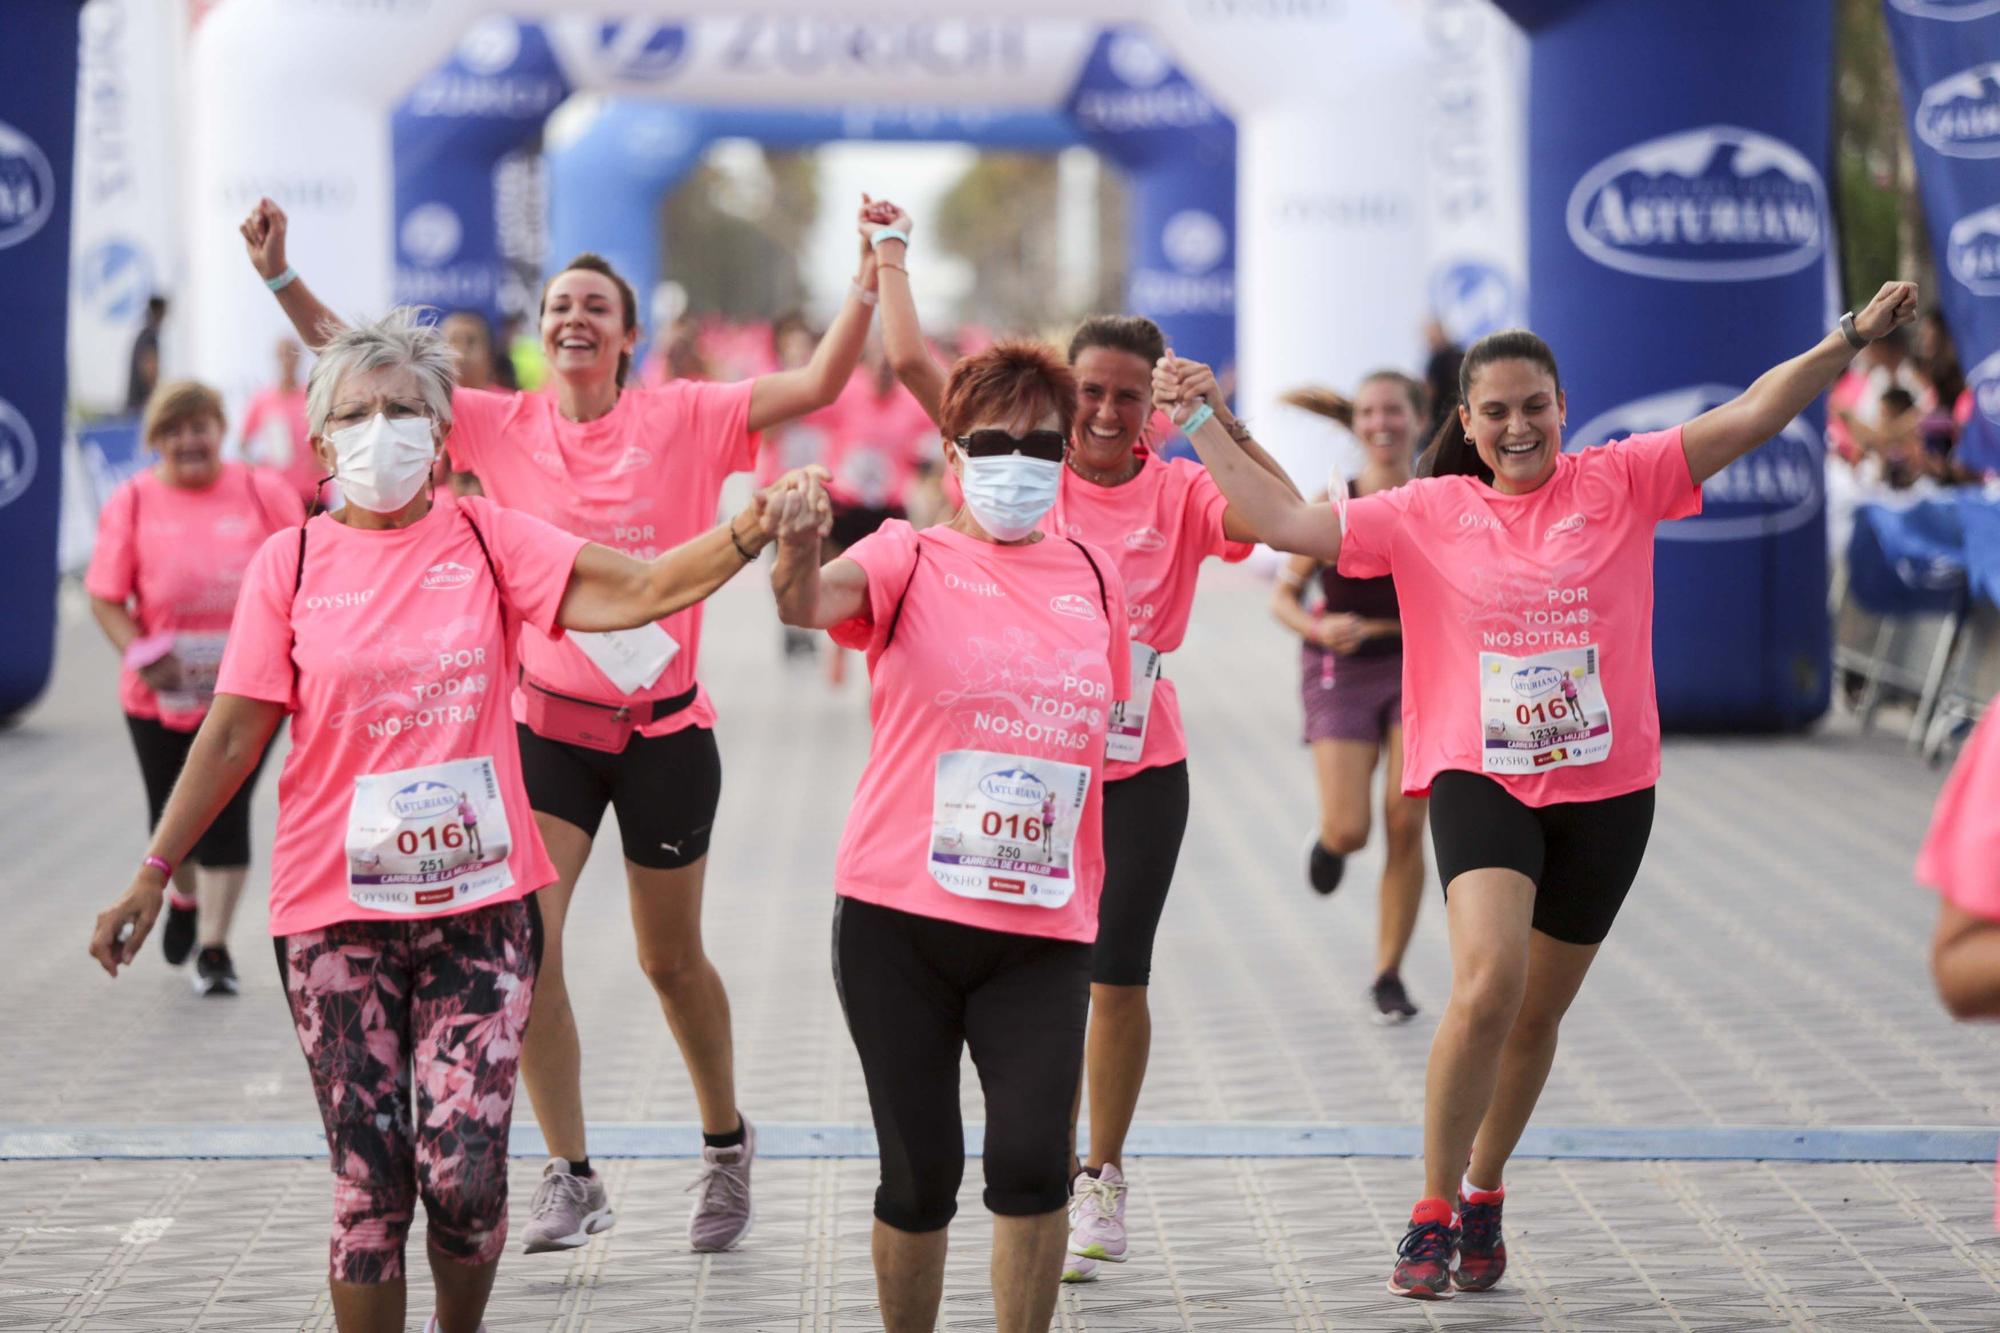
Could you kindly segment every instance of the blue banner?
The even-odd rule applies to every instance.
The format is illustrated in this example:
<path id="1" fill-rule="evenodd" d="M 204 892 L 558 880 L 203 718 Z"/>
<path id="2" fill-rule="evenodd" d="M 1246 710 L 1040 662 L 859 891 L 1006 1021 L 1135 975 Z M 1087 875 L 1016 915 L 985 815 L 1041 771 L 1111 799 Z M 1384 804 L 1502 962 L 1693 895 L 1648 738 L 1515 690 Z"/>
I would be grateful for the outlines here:
<path id="1" fill-rule="evenodd" d="M 478 310 L 496 329 L 508 306 L 520 307 L 520 293 L 510 304 L 501 298 L 515 278 L 502 251 L 496 199 L 496 167 L 505 156 L 537 141 L 548 114 L 568 96 L 569 88 L 540 27 L 497 16 L 474 25 L 451 59 L 419 83 L 394 114 L 396 301 L 450 310 Z"/>
<path id="2" fill-rule="evenodd" d="M 1886 12 L 1897 63 L 1910 144 L 1941 282 L 1935 298 L 1943 307 L 1974 397 L 1974 408 L 1958 446 L 1959 459 L 1975 469 L 2000 470 L 2000 4 L 1992 0 L 1887 0 Z"/>
<path id="3" fill-rule="evenodd" d="M 1679 424 L 1736 395 L 1766 369 L 1817 344 L 1827 330 L 1829 98 L 1832 79 L 1832 9 L 1821 0 L 1602 0 L 1586 5 L 1500 3 L 1531 28 L 1529 231 L 1530 322 L 1555 348 L 1568 394 L 1568 449 Z M 1822 422 L 1818 407 L 1709 482 L 1702 517 L 1662 526 L 1656 551 L 1655 670 L 1662 723 L 1678 729 L 1798 728 L 1822 714 L 1831 696 Z"/>
<path id="4" fill-rule="evenodd" d="M 1130 194 L 1127 265 L 1127 310 L 1158 322 L 1175 352 L 1225 370 L 1235 361 L 1236 135 L 1234 125 L 1143 31 L 1118 27 L 1100 35 L 1067 106 L 1084 140 L 1126 173 Z"/>
<path id="5" fill-rule="evenodd" d="M 27 707 L 47 685 L 53 659 L 61 466 L 65 405 L 71 183 L 79 44 L 77 0 L 13 0 L 7 6 L 5 39 L 0 41 L 0 286 L 7 312 L 0 353 L 0 559 L 6 570 L 0 592 L 0 720 Z"/>

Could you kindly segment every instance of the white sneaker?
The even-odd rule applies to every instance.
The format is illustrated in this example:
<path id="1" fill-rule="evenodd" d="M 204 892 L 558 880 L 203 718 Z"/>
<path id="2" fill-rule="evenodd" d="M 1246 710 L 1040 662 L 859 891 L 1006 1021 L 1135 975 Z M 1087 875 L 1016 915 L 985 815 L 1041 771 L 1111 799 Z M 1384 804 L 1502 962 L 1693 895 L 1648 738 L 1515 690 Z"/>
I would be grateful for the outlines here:
<path id="1" fill-rule="evenodd" d="M 1122 1263 L 1126 1259 L 1128 1242 L 1124 1219 L 1127 1185 L 1117 1165 L 1106 1162 L 1095 1176 L 1086 1171 L 1079 1173 L 1073 1183 L 1068 1215 L 1072 1229 L 1068 1246 L 1070 1255 L 1103 1262 Z"/>

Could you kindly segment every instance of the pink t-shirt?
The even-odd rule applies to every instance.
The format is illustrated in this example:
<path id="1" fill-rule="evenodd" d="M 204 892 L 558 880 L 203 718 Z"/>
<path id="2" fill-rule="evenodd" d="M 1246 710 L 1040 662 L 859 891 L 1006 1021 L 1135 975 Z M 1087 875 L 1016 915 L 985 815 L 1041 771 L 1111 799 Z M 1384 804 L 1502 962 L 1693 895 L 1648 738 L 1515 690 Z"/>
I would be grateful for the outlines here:
<path id="1" fill-rule="evenodd" d="M 1509 495 L 1467 475 L 1422 479 L 1351 501 L 1337 569 L 1349 578 L 1393 575 L 1401 609 L 1403 640 L 1404 791 L 1426 795 L 1437 773 L 1451 769 L 1487 774 L 1529 806 L 1610 798 L 1651 786 L 1660 772 L 1660 735 L 1652 656 L 1654 530 L 1657 522 L 1700 513 L 1701 501 L 1676 427 L 1562 455 L 1548 483 L 1525 495 Z"/>
<path id="2" fill-rule="evenodd" d="M 589 540 L 648 560 L 701 534 L 716 524 L 721 490 L 727 475 L 755 466 L 759 437 L 746 426 L 753 380 L 723 384 L 677 381 L 655 389 L 625 388 L 612 412 L 592 422 L 576 423 L 562 417 L 550 393 L 504 393 L 459 389 L 454 394 L 454 424 L 447 442 L 454 468 L 479 475 L 487 497 Z M 651 687 L 626 695 L 573 643 L 555 641 L 533 624 L 524 625 L 520 654 L 527 673 L 556 693 L 604 703 L 666 698 L 698 690 L 691 706 L 639 728 L 642 735 L 660 736 L 693 726 L 711 727 L 717 715 L 695 679 L 703 609 L 698 603 L 657 622 L 679 648 Z M 517 689 L 513 713 L 524 719 L 525 702 Z"/>
<path id="3" fill-rule="evenodd" d="M 828 491 L 841 504 L 877 509 L 903 506 L 919 464 L 938 446 L 938 430 L 917 400 L 899 385 L 893 385 L 887 394 L 877 394 L 874 375 L 864 368 L 856 372 L 833 406 L 834 428 L 824 460 L 833 476 Z"/>
<path id="4" fill-rule="evenodd" d="M 582 539 L 478 497 L 456 498 L 441 490 L 428 515 L 404 529 L 357 530 L 323 514 L 308 522 L 302 581 L 296 533 L 276 533 L 258 553 L 246 576 L 217 691 L 282 704 L 293 714 L 293 744 L 278 782 L 279 817 L 272 853 L 271 931 L 282 936 L 346 920 L 407 920 L 413 912 L 375 910 L 350 897 L 350 875 L 366 872 L 361 858 L 350 856 L 351 811 L 360 814 L 359 780 L 464 761 L 489 760 L 500 821 L 490 806 L 475 828 L 486 849 L 497 852 L 504 836 L 511 885 L 472 901 L 442 903 L 414 915 L 442 915 L 519 898 L 556 878 L 528 806 L 512 719 L 500 699 L 515 677 L 517 631 L 529 625 L 545 636 L 560 634 L 556 618 Z"/>
<path id="5" fill-rule="evenodd" d="M 130 607 L 144 637 L 173 633 L 183 665 L 213 675 L 246 569 L 269 533 L 297 525 L 305 516 L 301 501 L 279 477 L 232 462 L 222 464 L 216 482 L 201 490 L 173 486 L 148 469 L 124 482 L 104 506 L 84 586 L 92 596 Z M 198 728 L 207 711 L 207 701 L 188 696 L 163 702 L 135 671 L 120 665 L 119 704 L 129 716 L 160 721 L 171 730 L 189 732 Z"/>
<path id="6" fill-rule="evenodd" d="M 244 460 L 255 466 L 269 468 L 288 483 L 304 503 L 311 504 L 323 476 L 322 466 L 311 449 L 304 388 L 288 391 L 273 385 L 255 394 L 248 403 L 242 422 Z"/>
<path id="7" fill-rule="evenodd" d="M 1143 452 L 1141 472 L 1120 486 L 1099 486 L 1064 468 L 1056 504 L 1042 526 L 1047 531 L 1081 540 L 1112 553 L 1125 583 L 1133 639 L 1165 655 L 1180 647 L 1186 635 L 1200 564 L 1211 556 L 1234 562 L 1248 558 L 1255 546 L 1231 541 L 1223 533 L 1223 515 L 1229 504 L 1202 464 L 1186 460 L 1167 461 Z M 1188 751 L 1173 681 L 1163 672 L 1156 682 L 1140 758 L 1137 762 L 1108 761 L 1106 778 L 1113 781 L 1186 758 Z"/>
<path id="8" fill-rule="evenodd" d="M 2000 698 L 1995 699 L 1970 737 L 1941 793 L 1915 869 L 1918 881 L 1935 889 L 1944 899 L 1969 914 L 2000 923 Z M 1995 1225 L 2000 1229 L 2000 1174 L 1997 1170 Z"/>
<path id="9" fill-rule="evenodd" d="M 1108 555 L 1056 537 L 1016 547 L 984 542 L 940 525 L 918 533 L 905 521 L 891 520 L 845 553 L 868 574 L 867 612 L 830 630 L 837 643 L 865 651 L 871 680 L 872 745 L 837 855 L 836 893 L 898 910 L 996 931 L 1087 942 L 1095 939 L 1103 875 L 1102 782 L 1108 707 L 1129 692 L 1128 624 L 1122 580 Z M 1066 899 L 1043 907 L 1034 867 L 1066 861 Z M 976 898 L 946 889 L 937 873 L 975 883 Z M 977 798 L 991 791 L 998 800 L 977 808 Z M 1014 840 L 1006 847 L 981 841 L 985 837 Z"/>

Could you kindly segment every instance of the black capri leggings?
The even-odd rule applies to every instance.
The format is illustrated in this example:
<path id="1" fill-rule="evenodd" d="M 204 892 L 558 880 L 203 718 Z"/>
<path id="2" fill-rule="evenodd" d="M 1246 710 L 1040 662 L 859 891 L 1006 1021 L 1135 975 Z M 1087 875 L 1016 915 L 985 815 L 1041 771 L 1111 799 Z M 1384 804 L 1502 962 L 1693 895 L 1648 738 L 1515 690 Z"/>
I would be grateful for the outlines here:
<path id="1" fill-rule="evenodd" d="M 916 915 L 845 897 L 836 900 L 833 935 L 834 979 L 862 1066 L 880 1153 L 880 1179 L 873 1214 L 886 1224 L 912 1234 L 940 1230 L 952 1220 L 964 1168 L 964 1135 L 959 1096 L 961 1055 L 969 1045 L 985 1097 L 984 1202 L 998 1216 L 1035 1216 L 1063 1208 L 1068 1200 L 1069 1118 L 1080 1075 L 1087 1009 L 1090 945 L 993 931 Z"/>
<path id="2" fill-rule="evenodd" d="M 1473 869 L 1500 868 L 1515 870 L 1537 885 L 1532 928 L 1562 942 L 1595 946 L 1605 939 L 1638 872 L 1649 838 L 1656 806 L 1653 787 L 1606 799 L 1531 807 L 1514 797 L 1501 783 L 1485 775 L 1453 770 L 1439 773 L 1431 790 L 1430 817 L 1438 874 L 1447 894 L 1453 878 Z"/>
<path id="3" fill-rule="evenodd" d="M 149 817 L 149 831 L 157 826 L 173 786 L 184 765 L 197 733 L 171 730 L 155 719 L 140 718 L 127 714 L 126 718 L 146 789 Z M 250 809 L 255 787 L 265 760 L 261 754 L 254 769 L 198 842 L 186 860 L 201 867 L 227 869 L 247 867 L 250 861 Z"/>
<path id="4" fill-rule="evenodd" d="M 1189 774 L 1185 759 L 1103 784 L 1103 839 L 1106 869 L 1099 911 L 1099 932 L 1092 954 L 1092 983 L 1144 987 L 1149 981 L 1154 943 L 1187 825 L 1190 807 Z"/>

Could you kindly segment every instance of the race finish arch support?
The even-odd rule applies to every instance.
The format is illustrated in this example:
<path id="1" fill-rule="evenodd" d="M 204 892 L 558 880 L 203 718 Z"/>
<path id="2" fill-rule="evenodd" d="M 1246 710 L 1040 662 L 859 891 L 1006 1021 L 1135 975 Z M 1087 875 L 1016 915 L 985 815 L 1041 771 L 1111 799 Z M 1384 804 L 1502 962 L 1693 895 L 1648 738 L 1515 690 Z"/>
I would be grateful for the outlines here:
<path id="1" fill-rule="evenodd" d="M 7 294 L 6 354 L 0 356 L 0 558 L 6 569 L 0 593 L 0 722 L 28 707 L 46 687 L 53 663 L 58 525 L 66 375 L 66 338 L 72 174 L 79 41 L 78 0 L 17 0 L 7 6 L 6 39 L 0 42 L 0 183 L 0 291 Z"/>
<path id="2" fill-rule="evenodd" d="M 1958 446 L 1958 459 L 1975 470 L 2000 470 L 2000 0 L 1887 0 L 1887 17 L 1895 50 L 1910 142 L 1942 289 L 1929 299 L 1942 305 L 1976 403 Z"/>
<path id="3" fill-rule="evenodd" d="M 1757 5 L 1728 0 L 1600 0 L 1578 4 L 1501 0 L 1531 31 L 1529 234 L 1531 326 L 1554 347 L 1568 394 L 1567 448 L 1581 448 L 1686 421 L 1734 395 L 1765 369 L 1816 344 L 1828 331 L 1827 270 L 1832 250 L 1827 199 L 1833 8 L 1812 0 Z M 1825 712 L 1831 694 L 1822 424 L 1818 407 L 1707 484 L 1702 517 L 1661 526 L 1657 545 L 1654 655 L 1661 719 L 1668 728 L 1749 730 L 1802 728 Z M 1646 89 L 1644 97 L 1607 95 L 1619 89 Z"/>
<path id="4" fill-rule="evenodd" d="M 449 60 L 420 81 L 393 114 L 396 302 L 434 307 L 445 314 L 463 308 L 481 313 L 497 333 L 502 315 L 520 309 L 526 300 L 503 252 L 496 173 L 505 157 L 537 142 L 547 117 L 569 94 L 570 88 L 540 28 L 499 14 L 478 21 L 465 33 Z"/>
<path id="5" fill-rule="evenodd" d="M 1085 142 L 1124 171 L 1129 190 L 1127 310 L 1154 319 L 1177 354 L 1199 360 L 1226 374 L 1236 361 L 1236 136 L 1234 124 L 1175 64 L 1170 54 L 1141 27 L 1118 27 L 1101 33 L 1067 106 Z"/>

